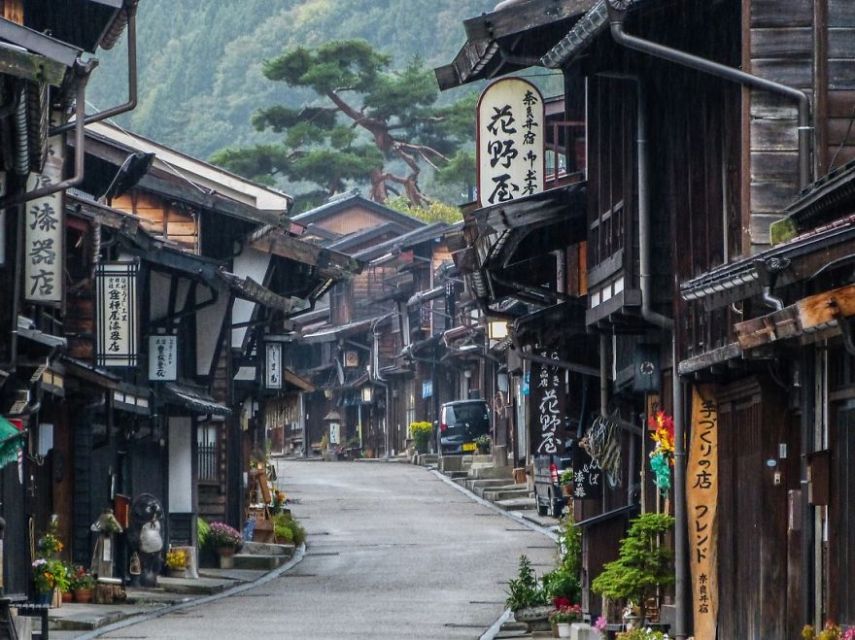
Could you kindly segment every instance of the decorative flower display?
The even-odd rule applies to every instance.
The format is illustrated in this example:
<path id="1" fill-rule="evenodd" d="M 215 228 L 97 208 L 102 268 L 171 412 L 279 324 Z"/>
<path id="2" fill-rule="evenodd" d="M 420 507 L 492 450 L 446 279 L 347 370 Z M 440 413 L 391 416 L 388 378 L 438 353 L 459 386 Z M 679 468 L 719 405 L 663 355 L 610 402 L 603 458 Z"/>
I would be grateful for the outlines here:
<path id="1" fill-rule="evenodd" d="M 674 423 L 672 417 L 660 410 L 649 417 L 648 424 L 651 430 L 651 437 L 655 444 L 654 450 L 650 454 L 650 460 L 651 468 L 654 474 L 654 482 L 662 495 L 666 495 L 671 487 L 671 468 L 674 463 L 675 440 L 674 435 Z"/>
<path id="2" fill-rule="evenodd" d="M 832 621 L 827 621 L 823 628 L 818 633 L 812 625 L 807 625 L 802 629 L 801 637 L 805 640 L 855 640 L 855 626 L 844 630 Z"/>
<path id="3" fill-rule="evenodd" d="M 557 608 L 549 614 L 550 621 L 556 623 L 569 623 L 579 621 L 582 619 L 582 610 L 580 605 L 576 604 L 574 605 L 568 605 Z"/>
<path id="4" fill-rule="evenodd" d="M 211 545 L 216 548 L 227 547 L 235 548 L 241 545 L 243 541 L 243 537 L 237 530 L 222 522 L 213 522 L 210 526 L 209 537 Z"/>
<path id="5" fill-rule="evenodd" d="M 166 564 L 168 569 L 178 571 L 185 569 L 187 564 L 187 553 L 182 549 L 170 549 L 166 555 Z"/>
<path id="6" fill-rule="evenodd" d="M 70 573 L 68 567 L 60 560 L 52 559 L 38 558 L 32 564 L 35 589 L 39 593 L 49 593 L 56 589 L 63 591 L 68 591 L 70 582 Z"/>

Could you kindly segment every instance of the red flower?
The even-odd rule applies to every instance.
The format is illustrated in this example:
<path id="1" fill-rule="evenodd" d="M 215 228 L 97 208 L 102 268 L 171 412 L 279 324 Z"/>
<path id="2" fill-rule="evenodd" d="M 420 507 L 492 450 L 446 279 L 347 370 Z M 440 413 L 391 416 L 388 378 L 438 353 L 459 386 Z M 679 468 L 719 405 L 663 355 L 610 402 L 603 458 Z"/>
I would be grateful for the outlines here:
<path id="1" fill-rule="evenodd" d="M 570 607 L 572 603 L 569 599 L 563 596 L 557 596 L 553 598 L 553 605 L 555 609 L 561 609 L 565 607 Z"/>

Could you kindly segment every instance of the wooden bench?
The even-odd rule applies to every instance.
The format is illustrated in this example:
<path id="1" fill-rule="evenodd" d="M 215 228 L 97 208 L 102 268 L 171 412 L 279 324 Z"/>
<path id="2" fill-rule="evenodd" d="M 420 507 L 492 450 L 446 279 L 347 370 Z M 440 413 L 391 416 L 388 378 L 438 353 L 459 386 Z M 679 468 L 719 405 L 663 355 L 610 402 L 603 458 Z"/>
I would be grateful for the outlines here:
<path id="1" fill-rule="evenodd" d="M 40 619 L 40 628 L 38 633 L 33 633 L 32 638 L 35 640 L 49 640 L 49 622 L 48 617 L 50 605 L 46 604 L 37 604 L 29 602 L 25 602 L 16 605 L 18 615 L 28 617 L 36 617 Z"/>

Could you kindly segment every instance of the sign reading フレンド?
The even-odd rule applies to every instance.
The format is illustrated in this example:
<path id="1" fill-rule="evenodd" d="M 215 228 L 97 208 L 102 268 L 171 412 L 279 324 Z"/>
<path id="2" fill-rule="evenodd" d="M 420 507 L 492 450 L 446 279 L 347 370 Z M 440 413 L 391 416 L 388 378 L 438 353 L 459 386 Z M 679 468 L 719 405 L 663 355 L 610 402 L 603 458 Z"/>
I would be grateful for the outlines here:
<path id="1" fill-rule="evenodd" d="M 511 201 L 541 192 L 544 188 L 544 124 L 545 120 L 543 99 L 538 89 L 528 81 L 517 78 L 506 78 L 493 83 L 486 88 L 480 97 L 477 115 L 478 194 L 481 207 L 487 207 Z"/>
<path id="2" fill-rule="evenodd" d="M 692 388 L 692 432 L 686 478 L 690 560 L 692 581 L 695 629 L 694 637 L 698 640 L 716 640 L 718 600 L 717 557 L 718 435 L 717 404 L 709 387 Z"/>

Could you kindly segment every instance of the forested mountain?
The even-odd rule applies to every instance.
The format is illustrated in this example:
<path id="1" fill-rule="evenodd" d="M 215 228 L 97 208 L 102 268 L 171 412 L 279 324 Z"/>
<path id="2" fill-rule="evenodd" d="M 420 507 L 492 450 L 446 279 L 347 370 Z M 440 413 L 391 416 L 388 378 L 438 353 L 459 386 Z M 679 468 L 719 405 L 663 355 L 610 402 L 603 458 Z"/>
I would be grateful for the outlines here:
<path id="1" fill-rule="evenodd" d="M 416 55 L 433 67 L 450 61 L 465 39 L 461 20 L 491 10 L 498 0 L 141 0 L 138 17 L 140 80 L 140 103 L 134 112 L 118 121 L 134 131 L 204 159 L 220 148 L 262 141 L 249 121 L 255 110 L 280 103 L 296 107 L 315 97 L 311 91 L 291 90 L 285 84 L 266 81 L 261 72 L 261 62 L 297 45 L 314 46 L 332 39 L 363 38 L 394 57 L 393 67 L 402 67 Z M 122 43 L 110 52 L 101 52 L 101 69 L 94 74 L 88 98 L 93 105 L 101 108 L 124 101 L 126 93 L 125 49 Z"/>

